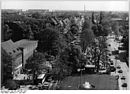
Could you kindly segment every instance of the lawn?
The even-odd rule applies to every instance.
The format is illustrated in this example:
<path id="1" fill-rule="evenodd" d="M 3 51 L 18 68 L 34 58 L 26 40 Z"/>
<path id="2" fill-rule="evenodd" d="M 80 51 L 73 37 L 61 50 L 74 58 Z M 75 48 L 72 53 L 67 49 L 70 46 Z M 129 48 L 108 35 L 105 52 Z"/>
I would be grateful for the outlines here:
<path id="1" fill-rule="evenodd" d="M 86 74 L 82 76 L 82 83 L 81 81 L 82 85 L 85 81 L 91 82 L 89 83 L 95 86 L 95 90 L 117 90 L 118 88 L 118 82 L 114 76 L 107 75 L 105 74 L 101 75 L 95 74 Z M 66 78 L 61 82 L 60 86 L 61 84 L 61 89 L 64 90 L 78 90 L 78 87 L 80 83 L 80 76 L 70 76 Z"/>

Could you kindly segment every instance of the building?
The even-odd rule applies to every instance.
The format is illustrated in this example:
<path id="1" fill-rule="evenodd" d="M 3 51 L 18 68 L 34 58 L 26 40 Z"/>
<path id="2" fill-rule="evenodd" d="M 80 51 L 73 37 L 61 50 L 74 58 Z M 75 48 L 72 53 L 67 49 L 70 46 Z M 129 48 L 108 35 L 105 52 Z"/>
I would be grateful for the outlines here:
<path id="1" fill-rule="evenodd" d="M 19 75 L 22 65 L 22 52 L 19 48 L 15 46 L 12 40 L 9 40 L 5 42 L 2 42 L 1 48 L 2 47 L 1 49 L 2 51 L 3 52 L 11 57 L 13 61 L 11 62 L 13 62 L 12 66 L 13 70 L 12 68 L 12 74 L 18 73 Z M 14 67 L 13 68 L 13 66 L 14 66 Z"/>
<path id="2" fill-rule="evenodd" d="M 13 78 L 19 74 L 23 73 L 22 72 L 22 70 L 25 64 L 26 64 L 26 60 L 31 56 L 33 55 L 33 53 L 37 47 L 38 41 L 33 41 L 24 39 L 19 41 L 14 42 L 11 40 L 7 40 L 9 41 L 2 42 L 1 47 L 2 52 L 3 52 L 8 55 L 12 58 L 12 63 L 13 61 L 12 66 L 12 72 Z"/>
<path id="3" fill-rule="evenodd" d="M 32 57 L 33 53 L 37 47 L 38 45 L 38 41 L 34 41 L 23 39 L 19 41 L 16 41 L 14 44 L 14 45 L 19 48 L 21 49 L 22 53 L 23 57 L 22 55 L 23 59 L 23 68 L 26 63 L 26 61 L 31 55 Z"/>

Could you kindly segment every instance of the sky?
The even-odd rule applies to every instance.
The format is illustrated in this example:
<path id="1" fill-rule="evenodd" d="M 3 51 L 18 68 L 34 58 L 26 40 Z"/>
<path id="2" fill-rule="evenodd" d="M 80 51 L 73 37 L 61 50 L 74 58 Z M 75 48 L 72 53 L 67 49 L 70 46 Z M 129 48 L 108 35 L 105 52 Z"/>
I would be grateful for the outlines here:
<path id="1" fill-rule="evenodd" d="M 111 1 L 113 0 L 107 1 L 95 1 L 97 0 L 93 1 L 94 0 L 90 1 L 83 1 L 75 0 L 67 1 L 69 0 L 57 1 L 51 1 L 53 0 L 46 1 L 42 0 L 44 1 L 38 0 L 37 1 L 31 0 L 25 0 L 27 1 L 21 0 L 2 0 L 2 4 L 1 8 L 4 9 L 21 9 L 25 10 L 30 9 L 42 9 L 57 10 L 84 10 L 84 6 L 85 6 L 85 10 L 89 10 L 92 11 L 90 10 L 99 11 L 128 11 L 129 9 L 128 1 L 127 0 L 121 1 Z"/>

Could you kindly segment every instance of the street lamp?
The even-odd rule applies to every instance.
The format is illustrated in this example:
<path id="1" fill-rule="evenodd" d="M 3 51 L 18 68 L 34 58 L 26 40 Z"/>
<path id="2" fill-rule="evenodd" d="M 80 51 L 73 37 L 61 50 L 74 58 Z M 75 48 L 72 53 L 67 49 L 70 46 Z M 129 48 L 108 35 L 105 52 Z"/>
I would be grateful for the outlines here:
<path id="1" fill-rule="evenodd" d="M 82 71 L 86 69 L 84 68 L 82 69 L 78 69 L 78 72 L 80 72 L 80 85 L 78 86 L 81 86 L 82 78 L 81 80 L 82 76 Z"/>

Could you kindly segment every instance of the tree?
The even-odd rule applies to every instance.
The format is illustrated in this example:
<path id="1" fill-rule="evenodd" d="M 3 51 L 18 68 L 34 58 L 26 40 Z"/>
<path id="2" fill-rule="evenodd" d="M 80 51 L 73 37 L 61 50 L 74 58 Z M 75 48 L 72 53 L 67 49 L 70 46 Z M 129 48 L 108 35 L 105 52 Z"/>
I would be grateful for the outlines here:
<path id="1" fill-rule="evenodd" d="M 3 27 L 2 30 L 3 34 L 2 32 L 3 36 L 2 34 L 3 38 L 2 36 L 3 39 L 1 40 L 6 41 L 10 39 L 11 39 L 12 34 L 11 30 L 7 24 L 3 24 L 2 27 Z"/>
<path id="2" fill-rule="evenodd" d="M 39 39 L 38 44 L 38 51 L 40 52 L 44 52 L 42 53 L 46 52 L 50 55 L 56 56 L 59 55 L 60 51 L 64 48 L 65 44 L 65 42 L 63 38 L 61 37 L 63 37 L 59 32 L 57 29 L 49 28 L 47 28 L 43 30 L 39 33 L 38 41 Z"/>
<path id="3" fill-rule="evenodd" d="M 82 48 L 83 52 L 85 52 L 87 46 L 93 41 L 95 37 L 92 30 L 90 29 L 87 29 L 83 30 L 80 37 L 81 39 L 81 43 L 80 44 Z"/>
<path id="4" fill-rule="evenodd" d="M 104 17 L 103 12 L 100 12 L 100 13 L 99 17 L 98 15 L 96 19 L 93 12 L 92 15 L 92 22 L 93 24 L 92 29 L 96 37 L 103 36 L 107 36 L 108 35 L 110 31 L 110 27 L 108 23 L 109 23 L 108 19 L 106 18 L 105 20 Z"/>
<path id="5" fill-rule="evenodd" d="M 117 35 L 118 37 L 119 33 L 119 23 L 117 22 L 113 22 L 112 27 L 111 25 L 113 32 L 114 30 L 115 35 Z"/>
<path id="6" fill-rule="evenodd" d="M 26 69 L 31 69 L 31 71 L 33 74 L 33 81 L 37 79 L 37 76 L 43 72 L 43 71 L 48 70 L 48 66 L 46 66 L 46 62 L 45 64 L 46 61 L 45 57 L 43 53 L 35 52 L 32 57 L 30 57 L 27 61 L 26 65 L 25 66 Z"/>
<path id="7" fill-rule="evenodd" d="M 120 41 L 123 42 L 123 46 L 122 44 L 123 47 L 126 51 L 126 55 L 125 59 L 128 66 L 129 66 L 128 60 L 129 54 L 129 39 L 128 30 L 123 36 L 122 40 Z"/>
<path id="8" fill-rule="evenodd" d="M 10 90 L 15 90 L 21 87 L 20 86 L 17 82 L 16 84 L 16 81 L 10 79 L 6 81 L 5 87 L 9 89 Z"/>
<path id="9" fill-rule="evenodd" d="M 72 71 L 71 67 L 68 66 L 62 62 L 61 62 L 60 58 L 58 59 L 54 62 L 53 68 L 51 72 L 51 73 L 55 80 L 60 80 L 65 79 L 63 78 L 69 75 L 71 75 Z"/>
<path id="10" fill-rule="evenodd" d="M 85 22 L 83 23 L 82 30 L 89 29 L 91 29 L 92 25 L 92 23 L 89 19 L 85 18 Z"/>
<path id="11" fill-rule="evenodd" d="M 98 73 L 100 66 L 99 68 L 99 63 L 102 62 L 103 62 L 104 66 L 107 64 L 105 64 L 107 59 L 106 54 L 106 38 L 103 36 L 101 37 L 96 38 L 96 39 L 93 43 L 92 45 L 93 51 L 92 50 L 93 55 L 92 59 L 96 60 L 95 61 L 95 63 L 97 70 Z M 97 40 L 97 41 L 96 42 L 96 40 Z"/>
<path id="12" fill-rule="evenodd" d="M 6 23 L 12 31 L 12 35 L 11 38 L 14 42 L 19 40 L 23 39 L 23 33 L 24 29 L 17 23 L 12 22 L 8 22 Z"/>
<path id="13" fill-rule="evenodd" d="M 36 13 L 32 13 L 32 18 L 39 19 L 41 18 L 41 14 L 38 12 L 34 12 Z"/>
<path id="14" fill-rule="evenodd" d="M 73 35 L 76 35 L 78 33 L 78 29 L 79 29 L 77 25 L 76 24 L 72 24 L 74 25 L 71 25 L 70 31 L 71 31 Z"/>
<path id="15" fill-rule="evenodd" d="M 27 29 L 24 34 L 24 38 L 32 40 L 33 38 L 34 40 L 34 34 L 33 33 L 30 25 L 27 25 Z"/>
<path id="16" fill-rule="evenodd" d="M 68 46 L 70 47 L 65 48 L 65 50 L 61 53 L 59 57 L 54 63 L 53 67 L 54 67 L 52 71 L 52 73 L 55 77 L 56 78 L 60 80 L 61 79 L 62 79 L 67 76 L 71 75 L 72 73 L 76 73 L 78 68 L 80 68 L 84 66 L 86 62 L 86 61 L 83 55 L 82 54 L 80 46 L 72 45 Z"/>

